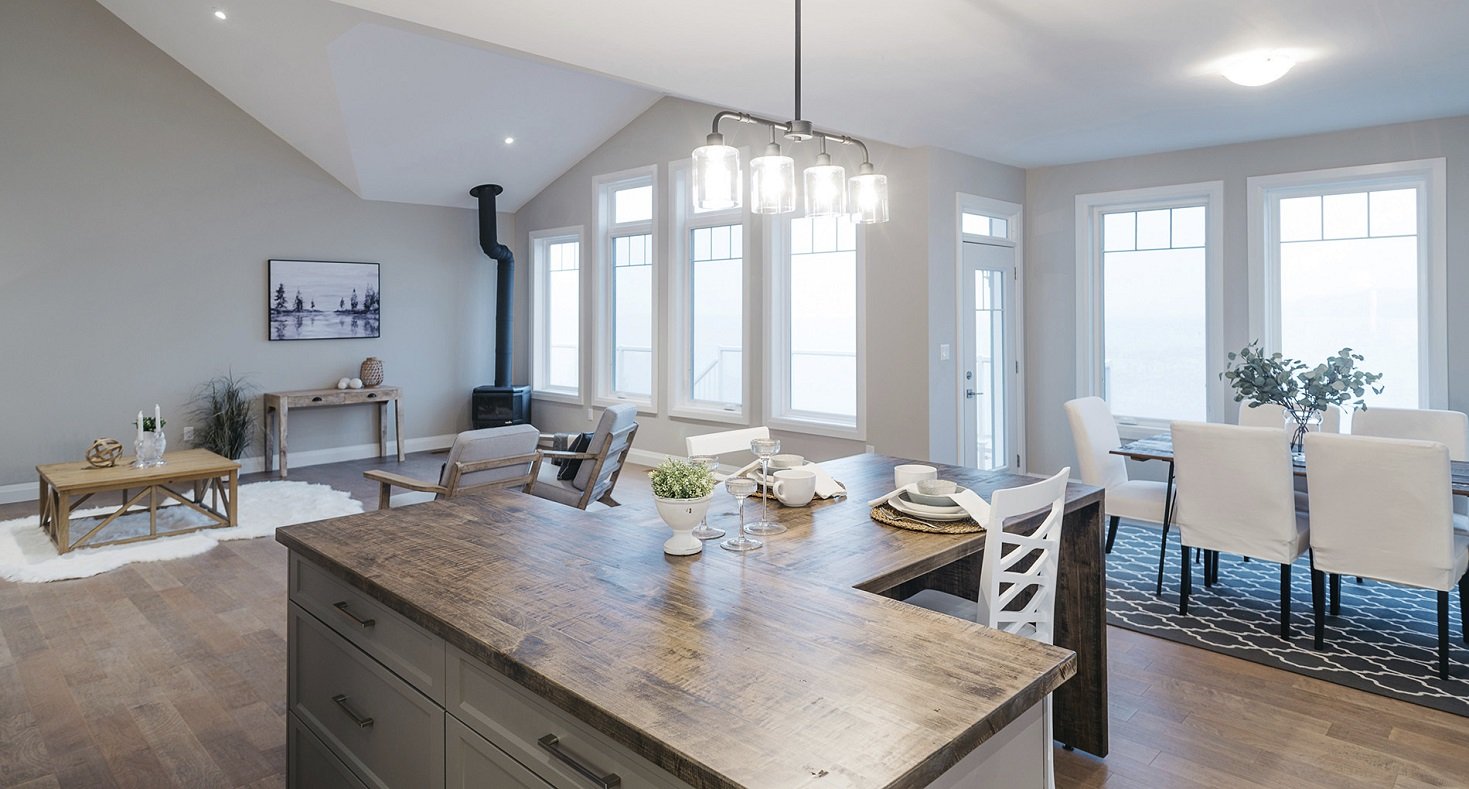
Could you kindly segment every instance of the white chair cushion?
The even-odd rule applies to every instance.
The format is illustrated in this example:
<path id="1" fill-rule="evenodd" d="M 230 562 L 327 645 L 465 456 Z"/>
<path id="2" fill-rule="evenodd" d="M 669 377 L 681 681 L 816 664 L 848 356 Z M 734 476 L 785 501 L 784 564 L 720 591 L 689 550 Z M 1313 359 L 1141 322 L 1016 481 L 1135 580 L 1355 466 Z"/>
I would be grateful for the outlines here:
<path id="1" fill-rule="evenodd" d="M 1162 524 L 1164 517 L 1164 504 L 1166 496 L 1166 483 L 1144 480 L 1132 480 L 1112 486 L 1106 490 L 1105 505 L 1107 515 L 1157 524 Z"/>
<path id="2" fill-rule="evenodd" d="M 534 496 L 570 506 L 575 507 L 583 496 L 583 491 L 575 489 L 569 481 L 556 479 L 557 468 L 544 463 L 531 491 Z M 611 508 L 604 504 L 594 501 L 589 503 L 587 511 L 605 510 Z"/>
<path id="3" fill-rule="evenodd" d="M 1469 515 L 1455 513 L 1453 516 L 1454 531 L 1457 533 L 1469 534 Z"/>

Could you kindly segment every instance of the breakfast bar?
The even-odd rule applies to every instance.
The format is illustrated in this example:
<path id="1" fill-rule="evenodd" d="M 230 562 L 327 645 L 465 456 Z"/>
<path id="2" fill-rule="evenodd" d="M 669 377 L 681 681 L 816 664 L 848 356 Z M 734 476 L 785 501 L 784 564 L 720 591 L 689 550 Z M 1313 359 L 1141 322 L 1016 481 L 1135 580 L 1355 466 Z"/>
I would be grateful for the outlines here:
<path id="1" fill-rule="evenodd" d="M 1076 612 L 1086 596 L 1062 583 L 1057 635 L 1083 647 L 1049 646 L 905 604 L 888 596 L 927 585 L 959 588 L 983 535 L 924 534 L 885 527 L 870 520 L 864 502 L 902 460 L 866 455 L 822 464 L 851 490 L 851 497 L 771 512 L 791 529 L 748 555 L 708 548 L 697 556 L 667 557 L 660 548 L 668 533 L 647 501 L 591 514 L 509 491 L 472 496 L 282 528 L 276 538 L 291 550 L 289 661 L 290 779 L 293 785 L 780 787 L 1038 786 L 1033 761 L 1051 748 L 1039 715 L 1045 697 L 1075 675 L 1091 675 L 1085 693 L 1055 694 L 1056 738 L 1105 753 L 1105 682 L 1097 688 L 1094 661 L 1106 659 L 1099 618 L 1094 631 Z M 1074 484 L 1069 492 L 1063 553 L 1100 552 L 1100 490 Z M 942 471 L 982 494 L 1031 479 L 948 467 Z M 711 518 L 727 518 L 734 502 L 718 493 Z M 1100 566 L 1078 560 L 1088 593 Z M 1090 719 L 1099 698 L 1103 722 Z"/>

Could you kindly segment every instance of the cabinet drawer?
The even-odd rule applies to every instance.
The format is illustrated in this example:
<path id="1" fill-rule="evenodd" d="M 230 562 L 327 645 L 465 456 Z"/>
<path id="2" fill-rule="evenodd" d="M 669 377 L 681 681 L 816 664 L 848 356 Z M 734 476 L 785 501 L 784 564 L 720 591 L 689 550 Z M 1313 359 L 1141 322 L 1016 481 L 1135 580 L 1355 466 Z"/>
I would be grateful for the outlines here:
<path id="1" fill-rule="evenodd" d="M 551 789 L 550 785 L 491 743 L 451 716 L 446 716 L 446 788 L 455 789 Z"/>
<path id="2" fill-rule="evenodd" d="M 288 712 L 288 764 L 287 783 L 288 789 L 366 789 L 364 785 L 294 714 Z"/>
<path id="3" fill-rule="evenodd" d="M 449 645 L 446 683 L 448 712 L 555 787 L 562 789 L 592 789 L 604 785 L 596 779 L 608 779 L 606 783 L 629 789 L 683 789 L 688 786 L 661 769 L 456 648 Z"/>
<path id="4" fill-rule="evenodd" d="M 290 557 L 289 576 L 289 597 L 422 692 L 442 704 L 444 697 L 443 681 L 445 660 L 443 641 L 366 594 L 348 585 L 294 552 Z"/>
<path id="5" fill-rule="evenodd" d="M 444 710 L 293 603 L 288 605 L 288 703 L 290 711 L 300 718 L 367 785 L 373 787 L 442 787 L 444 778 Z"/>

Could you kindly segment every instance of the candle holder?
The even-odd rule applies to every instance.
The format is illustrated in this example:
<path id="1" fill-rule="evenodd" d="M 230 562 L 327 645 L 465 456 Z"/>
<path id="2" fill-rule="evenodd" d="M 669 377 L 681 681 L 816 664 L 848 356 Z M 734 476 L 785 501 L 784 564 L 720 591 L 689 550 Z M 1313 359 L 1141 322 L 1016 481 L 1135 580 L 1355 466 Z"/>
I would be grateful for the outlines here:
<path id="1" fill-rule="evenodd" d="M 136 468 L 144 468 L 160 466 L 166 462 L 163 458 L 166 448 L 166 436 L 162 430 L 156 431 L 145 431 L 134 441 L 135 455 L 135 460 L 132 466 Z"/>

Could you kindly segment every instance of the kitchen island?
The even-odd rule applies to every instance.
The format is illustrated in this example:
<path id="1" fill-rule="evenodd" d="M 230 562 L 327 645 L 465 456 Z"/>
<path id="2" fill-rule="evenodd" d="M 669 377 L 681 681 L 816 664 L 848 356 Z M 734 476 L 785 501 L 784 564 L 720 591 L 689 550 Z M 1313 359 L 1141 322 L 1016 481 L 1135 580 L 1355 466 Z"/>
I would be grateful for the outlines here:
<path id="1" fill-rule="evenodd" d="M 897 459 L 863 456 L 825 464 L 852 489 L 854 498 L 780 512 L 792 529 L 751 554 L 732 554 L 711 545 L 700 556 L 668 557 L 660 551 L 667 532 L 650 508 L 634 504 L 594 515 L 516 493 L 493 493 L 282 528 L 276 538 L 291 549 L 290 756 L 292 781 L 301 785 L 527 786 L 874 787 L 1037 785 L 1036 758 L 1050 746 L 1040 725 L 1040 702 L 1078 670 L 1074 653 L 916 608 L 873 593 L 918 582 L 923 574 L 976 556 L 975 535 L 929 535 L 890 529 L 868 520 L 860 498 Z M 1077 512 L 1101 502 L 1098 490 L 1076 487 Z"/>

